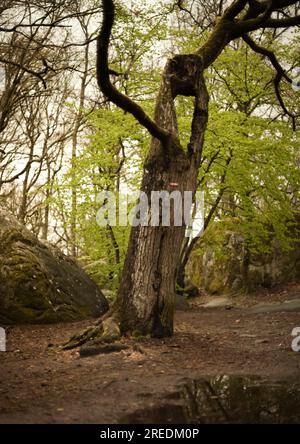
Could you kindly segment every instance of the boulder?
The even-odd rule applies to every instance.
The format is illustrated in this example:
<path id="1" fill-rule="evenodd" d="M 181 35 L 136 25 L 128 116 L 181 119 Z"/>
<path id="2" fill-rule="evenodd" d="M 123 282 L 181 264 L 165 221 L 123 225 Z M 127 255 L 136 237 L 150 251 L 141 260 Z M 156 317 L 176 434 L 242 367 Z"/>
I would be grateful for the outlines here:
<path id="1" fill-rule="evenodd" d="M 204 246 L 202 250 L 192 255 L 188 268 L 187 273 L 197 286 L 204 289 L 208 293 L 214 295 L 233 294 L 243 292 L 249 293 L 264 288 L 271 288 L 277 285 L 300 281 L 300 252 L 299 243 L 295 242 L 295 244 L 290 251 L 282 251 L 278 243 L 274 238 L 271 251 L 268 253 L 255 254 L 249 252 L 246 248 L 246 243 L 244 238 L 239 234 L 228 231 L 223 233 L 223 242 L 221 250 L 222 254 L 218 250 L 214 244 Z"/>
<path id="2" fill-rule="evenodd" d="M 68 257 L 55 247 L 40 241 L 13 216 L 0 207 L 0 324 L 29 323 L 47 323 L 75 321 L 87 318 L 100 316 L 108 310 L 108 304 L 103 294 L 97 286 L 72 258 Z"/>

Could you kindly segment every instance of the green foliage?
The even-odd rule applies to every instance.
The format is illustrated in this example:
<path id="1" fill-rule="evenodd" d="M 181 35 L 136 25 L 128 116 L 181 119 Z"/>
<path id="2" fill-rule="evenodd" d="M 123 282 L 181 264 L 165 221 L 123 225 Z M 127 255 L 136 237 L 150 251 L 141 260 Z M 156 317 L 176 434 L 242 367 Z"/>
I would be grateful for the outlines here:
<path id="1" fill-rule="evenodd" d="M 299 160 L 299 131 L 293 132 L 290 122 L 280 118 L 275 119 L 279 106 L 273 87 L 274 70 L 260 55 L 253 53 L 247 45 L 234 43 L 221 54 L 208 74 L 208 86 L 211 99 L 209 121 L 203 155 L 203 161 L 199 174 L 199 188 L 205 191 L 206 217 L 214 210 L 212 221 L 218 222 L 218 229 L 208 229 L 202 241 L 206 245 L 212 242 L 219 255 L 225 254 L 224 245 L 228 231 L 235 231 L 243 236 L 250 251 L 262 253 L 269 252 L 273 247 L 274 237 L 283 249 L 290 249 L 297 238 L 295 217 L 299 211 L 299 185 L 300 181 Z M 188 142 L 192 117 L 191 112 L 191 98 L 179 98 L 177 104 L 181 140 L 185 146 Z M 288 46 L 271 43 L 287 63 L 293 59 L 293 53 Z M 284 99 L 288 99 L 292 93 L 294 102 L 299 95 L 290 87 Z M 263 44 L 270 47 L 270 36 L 266 34 Z M 189 38 L 184 44 L 187 51 Z"/>
<path id="2" fill-rule="evenodd" d="M 273 88 L 274 69 L 264 58 L 254 53 L 244 44 L 233 42 L 220 56 L 207 73 L 208 88 L 211 97 L 209 122 L 201 167 L 199 173 L 199 188 L 205 191 L 206 217 L 213 211 L 212 216 L 203 240 L 207 243 L 213 243 L 220 255 L 225 254 L 224 242 L 229 231 L 241 233 L 245 240 L 249 251 L 266 253 L 271 249 L 275 237 L 283 249 L 291 248 L 296 236 L 293 227 L 299 206 L 299 132 L 293 132 L 290 123 L 282 115 Z M 70 221 L 70 192 L 75 189 L 77 194 L 77 229 L 78 241 L 82 258 L 90 264 L 87 269 L 103 287 L 116 291 L 126 251 L 130 228 L 117 227 L 107 228 L 97 226 L 96 213 L 99 208 L 98 193 L 103 190 L 118 191 L 125 185 L 132 189 L 139 188 L 143 165 L 150 139 L 146 131 L 129 115 L 118 109 L 106 106 L 89 116 L 91 134 L 80 149 L 80 154 L 58 186 L 56 204 L 64 211 L 66 224 Z M 122 74 L 115 79 L 117 88 L 142 104 L 150 115 L 153 111 L 155 94 L 162 68 L 158 56 L 166 46 L 167 38 L 174 53 L 191 53 L 197 49 L 206 36 L 205 32 L 200 34 L 198 26 L 182 27 L 170 26 L 162 9 L 147 3 L 147 7 L 140 1 L 133 1 L 130 8 L 119 2 L 111 55 L 111 68 Z M 180 137 L 183 147 L 188 145 L 192 116 L 192 98 L 180 97 L 176 99 Z M 265 33 L 263 44 L 274 49 L 288 66 L 295 57 L 293 46 L 273 43 L 271 34 Z M 299 94 L 292 90 L 290 85 L 284 85 L 283 91 L 287 104 L 297 111 Z"/>
<path id="3" fill-rule="evenodd" d="M 131 116 L 117 109 L 107 110 L 96 111 L 90 116 L 91 135 L 81 152 L 64 178 L 64 185 L 59 188 L 69 190 L 76 188 L 77 200 L 77 240 L 83 261 L 88 263 L 87 270 L 102 287 L 115 291 L 119 282 L 120 274 L 127 247 L 129 232 L 129 227 L 102 227 L 97 224 L 96 215 L 104 202 L 98 199 L 99 193 L 106 191 L 117 192 L 118 190 L 122 191 L 125 185 L 131 189 L 138 189 L 140 180 L 145 149 L 148 139 L 144 132 Z"/>
<path id="4" fill-rule="evenodd" d="M 206 193 L 206 205 L 207 215 L 215 204 L 220 193 L 222 198 L 216 209 L 213 220 L 217 220 L 225 232 L 229 230 L 237 232 L 244 236 L 249 250 L 254 252 L 265 253 L 272 249 L 274 238 L 279 242 L 282 249 L 289 249 L 294 243 L 297 237 L 295 217 L 299 211 L 299 185 L 300 181 L 299 160 L 299 131 L 293 132 L 290 124 L 282 119 L 274 119 L 277 105 L 271 105 L 275 101 L 271 82 L 273 74 L 269 67 L 263 63 L 260 57 L 248 53 L 248 49 L 243 46 L 238 50 L 227 49 L 218 60 L 215 72 L 222 83 L 216 83 L 216 78 L 210 78 L 210 87 L 213 98 L 210 108 L 210 118 L 199 178 L 202 188 Z M 216 244 L 222 245 L 223 240 L 219 233 L 215 239 Z M 213 236 L 209 230 L 205 236 L 205 240 Z M 297 93 L 293 91 L 295 102 Z"/>

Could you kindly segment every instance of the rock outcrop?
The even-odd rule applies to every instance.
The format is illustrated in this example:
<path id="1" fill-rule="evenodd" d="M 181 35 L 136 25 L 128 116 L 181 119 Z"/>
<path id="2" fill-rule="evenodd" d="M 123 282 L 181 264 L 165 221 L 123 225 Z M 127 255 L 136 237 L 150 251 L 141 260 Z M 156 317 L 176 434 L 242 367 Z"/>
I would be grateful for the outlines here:
<path id="1" fill-rule="evenodd" d="M 300 281 L 300 253 L 299 244 L 296 243 L 294 249 L 284 253 L 274 240 L 273 250 L 267 254 L 250 254 L 245 247 L 245 241 L 242 236 L 229 231 L 225 237 L 222 255 L 217 255 L 213 247 L 209 246 L 205 248 L 202 254 L 193 255 L 188 266 L 188 275 L 198 287 L 205 289 L 209 294 L 222 294 L 240 292 L 251 292 L 261 288 L 271 288 L 279 284 L 283 284 L 287 283 Z"/>
<path id="2" fill-rule="evenodd" d="M 65 322 L 100 316 L 108 310 L 108 303 L 99 288 L 79 266 L 74 260 L 64 255 L 60 250 L 40 241 L 14 217 L 3 209 L 0 209 L 0 324 L 29 323 L 44 323 Z"/>

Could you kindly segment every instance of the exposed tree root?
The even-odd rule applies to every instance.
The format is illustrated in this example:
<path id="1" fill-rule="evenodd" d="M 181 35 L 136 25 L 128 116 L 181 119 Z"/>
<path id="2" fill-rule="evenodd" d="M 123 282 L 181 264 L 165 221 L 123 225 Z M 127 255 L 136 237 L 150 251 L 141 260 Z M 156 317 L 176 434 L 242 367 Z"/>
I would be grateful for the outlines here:
<path id="1" fill-rule="evenodd" d="M 87 329 L 82 333 L 81 334 L 72 336 L 66 343 L 61 346 L 61 350 L 70 350 L 78 347 L 95 338 L 100 337 L 103 331 L 102 325 L 91 327 Z"/>
<path id="2" fill-rule="evenodd" d="M 110 343 L 118 340 L 121 336 L 120 328 L 115 315 L 116 314 L 110 313 L 107 318 L 103 317 L 95 326 L 90 327 L 80 334 L 72 336 L 67 342 L 60 347 L 61 350 L 70 350 L 81 346 L 94 339 L 98 338 L 104 343 Z"/>

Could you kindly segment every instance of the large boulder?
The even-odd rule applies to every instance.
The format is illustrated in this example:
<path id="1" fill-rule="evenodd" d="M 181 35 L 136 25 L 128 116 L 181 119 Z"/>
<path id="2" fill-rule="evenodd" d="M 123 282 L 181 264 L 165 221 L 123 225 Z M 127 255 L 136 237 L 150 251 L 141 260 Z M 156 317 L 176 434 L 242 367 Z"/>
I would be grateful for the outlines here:
<path id="1" fill-rule="evenodd" d="M 79 320 L 90 317 L 97 317 L 108 311 L 108 303 L 99 288 L 79 266 L 74 260 L 64 255 L 60 250 L 40 241 L 14 217 L 3 209 L 0 209 L 0 323 L 10 324 L 17 323 L 46 323 L 72 321 Z"/>
<path id="2" fill-rule="evenodd" d="M 222 246 L 222 254 L 217 251 L 213 245 L 208 245 L 196 254 L 192 255 L 188 268 L 188 275 L 199 288 L 203 288 L 210 294 L 221 294 L 241 292 L 253 292 L 260 288 L 271 288 L 277 285 L 287 283 L 300 281 L 300 251 L 299 244 L 295 243 L 294 248 L 286 252 L 282 251 L 274 239 L 272 250 L 268 253 L 262 254 L 255 254 L 247 252 L 245 240 L 242 236 L 236 233 L 227 231 L 224 235 L 224 242 Z"/>

